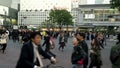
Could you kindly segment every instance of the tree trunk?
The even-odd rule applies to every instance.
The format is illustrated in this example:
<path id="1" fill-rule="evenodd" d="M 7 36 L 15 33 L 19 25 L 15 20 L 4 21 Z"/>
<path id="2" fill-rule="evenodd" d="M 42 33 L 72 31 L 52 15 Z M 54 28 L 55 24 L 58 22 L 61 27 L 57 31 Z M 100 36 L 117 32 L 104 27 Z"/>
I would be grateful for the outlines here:
<path id="1" fill-rule="evenodd" d="M 60 26 L 59 25 L 60 33 L 62 28 L 61 26 Z"/>
<path id="2" fill-rule="evenodd" d="M 60 32 L 62 31 L 62 22 L 59 26 Z"/>

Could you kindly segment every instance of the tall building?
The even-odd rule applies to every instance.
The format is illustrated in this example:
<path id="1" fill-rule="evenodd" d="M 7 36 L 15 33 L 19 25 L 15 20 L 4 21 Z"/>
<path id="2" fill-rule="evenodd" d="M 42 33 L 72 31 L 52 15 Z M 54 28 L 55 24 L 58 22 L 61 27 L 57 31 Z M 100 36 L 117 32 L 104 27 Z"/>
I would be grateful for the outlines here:
<path id="1" fill-rule="evenodd" d="M 72 0 L 71 3 L 72 3 L 71 8 L 78 8 L 79 4 L 79 0 Z"/>
<path id="2" fill-rule="evenodd" d="M 72 3 L 71 8 L 72 6 L 71 10 L 71 14 L 73 17 L 73 22 L 76 23 L 77 23 L 78 16 L 78 12 L 77 8 L 79 8 L 79 2 L 80 4 L 82 1 L 83 4 L 82 0 L 72 0 Z M 81 2 L 80 2 L 80 1 L 81 1 Z"/>
<path id="3" fill-rule="evenodd" d="M 110 8 L 110 4 L 92 4 L 88 5 L 79 5 L 79 12 L 78 17 L 79 15 L 78 19 L 79 17 L 78 22 L 78 26 L 83 27 L 90 27 L 103 26 L 107 27 L 108 26 L 119 26 L 120 24 L 120 15 L 118 10 L 114 9 L 112 9 Z"/>
<path id="4" fill-rule="evenodd" d="M 13 8 L 16 6 L 12 7 L 11 5 L 14 5 L 12 0 L 0 0 L 0 25 L 8 25 L 6 26 L 10 25 L 9 26 L 14 22 L 16 22 L 17 18 L 17 11 L 18 13 L 17 8 Z M 18 0 L 16 0 L 16 1 L 17 1 Z M 8 22 L 5 22 L 6 21 Z"/>
<path id="5" fill-rule="evenodd" d="M 1 5 L 15 9 L 19 10 L 18 9 L 18 5 L 20 2 L 20 0 L 0 0 L 0 5 Z"/>
<path id="6" fill-rule="evenodd" d="M 18 25 L 27 25 L 25 26 L 32 25 L 39 26 L 44 23 L 49 19 L 47 19 L 49 16 L 49 12 L 51 11 L 29 11 L 25 12 L 27 11 L 21 11 L 23 12 L 19 12 L 18 15 Z"/>
<path id="7" fill-rule="evenodd" d="M 50 10 L 55 8 L 60 9 L 67 9 L 69 12 L 71 9 L 71 1 L 69 0 L 20 0 L 20 10 Z"/>
<path id="8" fill-rule="evenodd" d="M 69 11 L 70 13 L 71 11 L 71 0 L 20 0 L 20 10 L 18 14 L 18 25 L 38 25 L 39 27 L 39 25 L 44 23 L 48 19 L 49 15 L 51 9 L 65 9 Z"/>
<path id="9" fill-rule="evenodd" d="M 87 4 L 95 4 L 95 0 L 87 0 Z"/>
<path id="10" fill-rule="evenodd" d="M 18 9 L 16 10 L 20 9 L 18 7 L 20 3 L 20 0 L 12 0 L 11 7 L 11 8 Z"/>
<path id="11" fill-rule="evenodd" d="M 95 0 L 95 4 L 109 4 L 110 2 L 110 0 Z"/>
<path id="12" fill-rule="evenodd" d="M 109 4 L 110 2 L 110 0 L 78 0 L 79 4 L 80 5 L 93 4 Z"/>
<path id="13" fill-rule="evenodd" d="M 104 0 L 103 3 L 104 4 L 110 4 L 110 0 Z"/>
<path id="14" fill-rule="evenodd" d="M 0 5 L 6 6 L 9 7 L 11 6 L 12 0 L 0 0 Z"/>

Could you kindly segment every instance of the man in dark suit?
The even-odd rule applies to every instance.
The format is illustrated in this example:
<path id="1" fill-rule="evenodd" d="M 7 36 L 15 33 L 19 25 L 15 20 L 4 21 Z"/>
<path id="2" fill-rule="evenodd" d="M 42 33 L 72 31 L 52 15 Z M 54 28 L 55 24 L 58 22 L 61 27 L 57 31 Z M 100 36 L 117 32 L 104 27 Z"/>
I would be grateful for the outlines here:
<path id="1" fill-rule="evenodd" d="M 43 66 L 39 64 L 41 63 L 39 60 L 40 57 L 41 60 L 40 56 L 38 59 L 38 55 L 36 55 L 36 50 L 38 53 L 37 54 L 40 53 L 38 54 L 44 56 L 44 57 L 49 59 L 54 63 L 56 63 L 56 59 L 53 57 L 49 55 L 45 52 L 43 50 L 40 45 L 41 37 L 39 33 L 35 32 L 31 33 L 31 37 L 30 35 L 31 40 L 23 45 L 20 56 L 18 63 L 17 62 L 16 68 L 39 68 Z"/>

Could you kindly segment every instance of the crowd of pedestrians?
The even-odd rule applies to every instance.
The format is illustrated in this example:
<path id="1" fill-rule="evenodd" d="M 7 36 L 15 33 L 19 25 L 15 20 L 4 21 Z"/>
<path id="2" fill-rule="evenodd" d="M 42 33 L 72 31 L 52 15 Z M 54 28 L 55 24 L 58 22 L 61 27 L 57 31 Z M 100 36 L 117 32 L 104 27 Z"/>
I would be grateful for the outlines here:
<path id="1" fill-rule="evenodd" d="M 103 64 L 101 56 L 101 50 L 104 49 L 105 49 L 106 41 L 106 35 L 104 33 L 100 32 L 91 32 L 93 31 L 87 32 L 75 32 L 59 31 L 61 32 L 55 31 L 38 31 L 20 30 L 0 30 L 0 49 L 1 47 L 0 52 L 1 50 L 4 54 L 7 46 L 7 43 L 8 39 L 12 39 L 14 43 L 18 43 L 23 44 L 19 60 L 17 64 L 16 68 L 38 68 L 43 67 L 43 65 L 41 61 L 40 61 L 41 59 L 39 55 L 45 56 L 44 57 L 44 59 L 49 59 L 54 63 L 56 63 L 56 58 L 57 56 L 53 53 L 50 51 L 55 48 L 55 45 L 59 45 L 58 50 L 62 52 L 64 52 L 65 47 L 66 47 L 68 42 L 71 42 L 67 40 L 69 39 L 67 38 L 73 38 L 72 45 L 73 43 L 73 51 L 71 55 L 71 59 L 72 67 L 70 68 L 91 68 L 95 67 L 97 68 L 101 68 Z M 116 45 L 117 46 L 112 47 L 111 52 L 110 59 L 112 63 L 113 66 L 111 67 L 115 68 L 119 68 L 120 62 L 119 64 L 120 56 L 120 50 L 119 46 L 120 42 L 120 35 L 119 33 L 117 37 L 118 41 Z M 114 52 L 115 54 L 117 49 L 117 58 L 114 59 L 114 58 L 116 54 L 113 56 Z M 56 43 L 55 40 L 58 39 L 59 41 L 59 43 Z M 88 44 L 87 45 L 86 40 L 88 40 L 90 44 Z M 43 40 L 45 41 L 40 45 L 42 39 Z M 91 45 L 91 47 L 89 50 L 88 45 Z M 41 48 L 45 46 L 45 50 L 44 50 Z M 37 46 L 37 50 L 36 48 Z"/>

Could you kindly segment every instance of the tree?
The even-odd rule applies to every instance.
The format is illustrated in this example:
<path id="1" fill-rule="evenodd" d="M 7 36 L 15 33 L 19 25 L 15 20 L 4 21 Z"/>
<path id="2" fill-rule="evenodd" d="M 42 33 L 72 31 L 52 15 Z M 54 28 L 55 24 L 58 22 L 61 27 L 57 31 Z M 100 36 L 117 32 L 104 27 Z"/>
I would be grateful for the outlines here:
<path id="1" fill-rule="evenodd" d="M 120 0 L 110 0 L 111 8 L 115 9 L 115 8 L 119 10 L 120 12 Z"/>
<path id="2" fill-rule="evenodd" d="M 72 19 L 72 15 L 70 14 L 71 13 L 64 9 L 60 10 L 56 9 L 55 10 L 51 10 L 50 14 L 49 15 L 49 21 L 53 22 L 51 23 L 57 23 L 55 24 L 59 25 L 60 31 L 63 25 L 66 25 L 68 29 L 68 25 L 72 25 L 73 24 Z"/>

